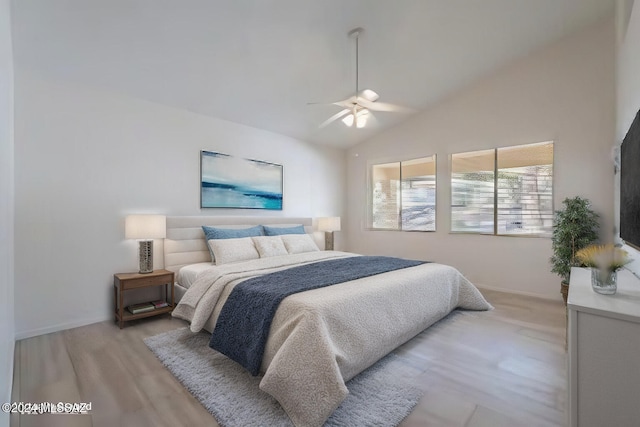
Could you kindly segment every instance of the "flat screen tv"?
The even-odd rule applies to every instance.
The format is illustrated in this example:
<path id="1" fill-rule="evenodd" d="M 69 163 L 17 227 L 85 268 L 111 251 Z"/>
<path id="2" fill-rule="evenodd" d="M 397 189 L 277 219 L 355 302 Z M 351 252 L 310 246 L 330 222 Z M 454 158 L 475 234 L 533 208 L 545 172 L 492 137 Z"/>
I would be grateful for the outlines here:
<path id="1" fill-rule="evenodd" d="M 640 251 L 640 112 L 639 110 L 634 120 L 624 139 L 621 147 L 620 172 L 620 237 L 626 244 Z"/>

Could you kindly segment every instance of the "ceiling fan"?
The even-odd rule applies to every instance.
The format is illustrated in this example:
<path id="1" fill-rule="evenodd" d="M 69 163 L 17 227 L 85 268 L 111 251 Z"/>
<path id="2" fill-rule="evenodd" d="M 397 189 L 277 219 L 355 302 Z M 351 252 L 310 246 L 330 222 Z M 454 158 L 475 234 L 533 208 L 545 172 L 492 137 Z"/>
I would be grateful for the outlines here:
<path id="1" fill-rule="evenodd" d="M 362 128 L 366 126 L 367 121 L 370 116 L 370 111 L 395 112 L 409 113 L 414 111 L 413 109 L 392 104 L 387 103 L 377 102 L 379 95 L 374 91 L 370 89 L 359 90 L 359 54 L 358 47 L 359 38 L 365 30 L 359 27 L 349 31 L 348 36 L 355 39 L 356 43 L 356 69 L 355 92 L 352 96 L 344 100 L 328 103 L 334 105 L 343 107 L 344 109 L 323 122 L 319 127 L 322 128 L 341 118 L 343 123 L 350 127 Z M 309 103 L 309 105 L 318 104 L 322 103 Z"/>

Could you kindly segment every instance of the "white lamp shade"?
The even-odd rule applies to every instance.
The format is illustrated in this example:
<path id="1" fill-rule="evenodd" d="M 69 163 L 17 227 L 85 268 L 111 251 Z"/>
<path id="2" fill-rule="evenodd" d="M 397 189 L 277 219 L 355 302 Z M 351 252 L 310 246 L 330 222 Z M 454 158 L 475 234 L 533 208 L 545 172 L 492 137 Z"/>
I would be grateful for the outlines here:
<path id="1" fill-rule="evenodd" d="M 332 232 L 333 231 L 340 231 L 341 227 L 341 221 L 340 217 L 326 217 L 322 218 L 319 218 L 318 223 L 318 231 Z"/>
<path id="2" fill-rule="evenodd" d="M 350 127 L 352 126 L 354 122 L 354 118 L 353 114 L 349 114 L 343 118 L 342 121 L 346 126 Z"/>
<path id="3" fill-rule="evenodd" d="M 162 215 L 127 215 L 125 222 L 125 237 L 128 239 L 147 239 L 166 238 L 166 216 Z"/>
<path id="4" fill-rule="evenodd" d="M 369 113 L 369 110 L 365 108 L 361 108 L 355 115 L 353 113 L 349 114 L 342 119 L 342 122 L 346 125 L 350 127 L 355 123 L 357 128 L 362 128 L 366 126 L 367 121 Z"/>

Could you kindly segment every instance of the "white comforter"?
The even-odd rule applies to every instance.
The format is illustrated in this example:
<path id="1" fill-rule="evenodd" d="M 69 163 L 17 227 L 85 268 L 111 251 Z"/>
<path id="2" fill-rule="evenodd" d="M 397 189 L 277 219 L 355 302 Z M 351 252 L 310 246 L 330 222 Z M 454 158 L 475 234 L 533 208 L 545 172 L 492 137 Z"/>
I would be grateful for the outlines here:
<path id="1" fill-rule="evenodd" d="M 449 313 L 457 307 L 474 310 L 486 310 L 492 308 L 476 288 L 453 267 L 432 263 L 420 265 L 292 295 L 282 301 L 273 320 L 261 368 L 264 374 L 259 387 L 277 399 L 296 426 L 321 426 L 349 393 L 344 383 L 388 353 Z M 201 273 L 174 310 L 173 315 L 191 322 L 191 330 L 198 333 L 206 324 L 211 331 L 219 313 L 233 287 L 245 279 L 305 263 L 355 255 L 336 251 L 323 251 L 259 259 L 214 267 Z"/>

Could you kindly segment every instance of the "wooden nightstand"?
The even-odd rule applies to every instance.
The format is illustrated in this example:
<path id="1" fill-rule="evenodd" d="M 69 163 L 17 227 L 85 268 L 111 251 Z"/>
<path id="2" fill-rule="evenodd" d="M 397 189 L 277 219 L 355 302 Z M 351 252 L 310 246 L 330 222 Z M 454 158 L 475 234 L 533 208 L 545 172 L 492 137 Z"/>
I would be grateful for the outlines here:
<path id="1" fill-rule="evenodd" d="M 170 313 L 173 309 L 175 304 L 174 293 L 174 273 L 167 270 L 155 270 L 151 273 L 146 274 L 134 273 L 120 273 L 114 275 L 115 316 L 116 320 L 119 324 L 121 330 L 125 321 L 154 316 L 166 313 Z M 166 307 L 159 308 L 143 313 L 133 314 L 124 310 L 124 291 L 162 285 L 165 285 L 165 300 L 170 304 Z M 169 286 L 171 299 L 169 301 Z"/>

